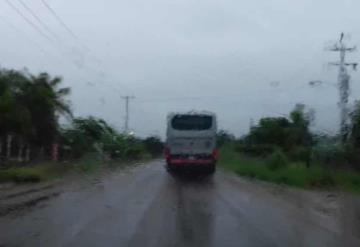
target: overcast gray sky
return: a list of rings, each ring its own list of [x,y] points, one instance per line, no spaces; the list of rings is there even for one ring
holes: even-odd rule
[[[338,53],[326,52],[324,48],[339,38],[340,31],[347,33],[345,41],[351,45],[360,44],[360,1],[356,0],[216,0],[78,0],[74,1],[56,0],[45,0],[56,12],[77,37],[72,36],[54,17],[40,0],[22,0],[46,26],[40,24],[18,0],[0,0],[0,28],[1,34],[0,63],[2,67],[19,69],[26,67],[33,73],[44,71],[64,77],[64,85],[72,87],[71,101],[76,116],[94,115],[103,118],[119,129],[123,127],[124,105],[120,95],[133,95],[137,98],[131,102],[131,115],[130,126],[136,133],[143,136],[153,134],[164,135],[166,115],[169,111],[208,110],[217,113],[220,128],[226,129],[239,136],[247,132],[251,117],[255,121],[264,116],[277,116],[288,113],[295,103],[303,103],[316,110],[315,129],[333,131],[337,129],[339,116],[337,107],[338,95],[337,89],[333,86],[337,79],[337,69],[326,66],[327,62],[338,60]],[[360,72],[352,72],[352,90],[350,102],[360,98]],[[41,33],[29,24],[10,6],[9,1],[39,29]],[[327,83],[312,89],[307,83],[312,80],[321,80]],[[360,61],[360,53],[356,52],[348,55],[348,61]]]

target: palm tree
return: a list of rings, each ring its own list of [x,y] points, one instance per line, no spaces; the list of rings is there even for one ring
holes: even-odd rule
[[[60,77],[51,78],[48,73],[41,73],[36,76],[31,76],[31,86],[28,93],[27,92],[29,106],[36,134],[33,142],[41,147],[41,153],[43,153],[44,146],[49,146],[56,140],[58,133],[58,119],[61,114],[72,119],[72,114],[69,102],[65,98],[70,92],[70,88],[67,87],[63,88],[58,88],[62,80]]]
[[[9,159],[11,155],[11,146],[14,135],[22,137],[28,135],[31,131],[31,118],[30,113],[26,105],[23,101],[22,103],[23,91],[21,90],[25,85],[29,85],[29,80],[20,72],[15,71],[11,70],[2,70],[0,73],[0,116],[1,114],[0,123],[0,148],[2,152],[3,141],[6,139],[7,146],[6,155],[7,159]]]
[[[51,78],[47,73],[42,73],[36,76],[30,75],[24,72],[11,70],[0,70],[0,156],[1,156],[3,144],[6,139],[7,146],[7,159],[11,156],[11,146],[14,135],[19,140],[18,159],[22,160],[24,145],[26,145],[26,156],[29,157],[30,149],[30,144],[34,144],[40,147],[43,147],[53,143],[58,133],[58,116],[63,115],[72,118],[72,115],[69,102],[65,98],[70,92],[70,88],[59,88],[61,81],[60,77]]]

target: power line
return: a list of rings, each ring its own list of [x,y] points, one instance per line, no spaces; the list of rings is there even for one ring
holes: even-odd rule
[[[34,29],[41,35],[45,38],[51,42],[52,42],[51,38],[46,35],[43,31],[29,19],[14,5],[9,0],[5,0],[8,5],[19,15]]]
[[[31,26],[40,34],[44,37],[54,45],[53,39],[52,39],[47,35],[35,24],[28,18],[23,14],[21,10],[16,7],[10,0],[5,0],[8,5],[19,15]],[[59,50],[59,47],[55,47],[55,48]],[[61,51],[60,52],[63,56],[63,52]],[[31,11],[31,9],[29,8],[30,10],[27,11]],[[73,60],[72,62],[74,62]]]
[[[58,47],[53,46],[58,50],[57,51],[63,56],[61,57],[53,53],[48,51],[45,49],[35,41],[25,32],[9,21],[7,20],[2,16],[0,16],[0,19],[11,28],[23,36],[30,42],[35,46],[45,55],[49,55],[53,57],[61,62],[62,62],[66,61],[63,59],[69,59],[60,51],[62,50],[57,49]],[[70,58],[71,62],[74,62],[71,60]],[[93,71],[92,69],[91,71]]]
[[[44,29],[54,37],[54,39],[60,43],[61,43],[61,38],[49,28],[49,26],[43,22],[39,16],[35,14],[29,6],[22,0],[18,0],[18,1],[40,24]],[[73,34],[74,38],[78,39],[75,35],[70,29],[60,18],[52,8],[45,2],[44,3],[45,5],[51,12],[64,27],[64,24],[66,29],[67,27],[67,31],[69,31]],[[86,45],[81,44],[85,49],[90,50],[90,49],[85,46]],[[97,58],[95,59],[99,61],[99,59]]]
[[[41,1],[45,7],[53,16],[60,24],[78,43],[80,45],[87,51],[93,53],[91,49],[85,44],[81,42],[81,41],[77,35],[71,29],[62,19],[57,13],[45,0],[41,0]],[[95,59],[97,63],[101,63],[101,59],[97,58],[95,54],[92,54],[93,58]]]
[[[22,30],[12,23],[4,18],[3,16],[0,16],[0,20],[1,20],[6,24],[12,29],[16,32],[23,36],[31,43],[35,46],[45,55],[49,55],[53,57],[62,62],[64,62],[63,58],[62,58],[57,55],[50,52],[46,50],[40,45],[35,41],[31,38],[30,38],[28,34]],[[82,79],[84,79],[83,77]],[[116,89],[115,87],[114,89]]]
[[[20,33],[35,46],[44,54],[46,55],[47,53],[39,44],[30,38],[29,37],[25,32],[15,26],[15,25],[8,21],[2,16],[0,16],[0,19],[15,31],[19,33]]]
[[[45,0],[41,0],[44,5],[52,14],[55,18],[73,38],[78,39],[78,38],[75,34],[65,23],[56,12]]]
[[[57,34],[52,31],[48,26],[48,25],[43,22],[40,17],[38,17],[26,3],[22,0],[18,0],[19,3],[32,15],[45,30],[49,33],[58,41],[60,41],[60,39],[57,35]]]
[[[61,60],[60,57],[59,57],[54,54],[50,53],[45,50],[36,42],[29,37],[25,32],[18,28],[13,24],[5,19],[4,17],[0,16],[0,19],[15,31],[19,33],[24,36],[40,50],[43,54],[47,54],[56,57],[56,58]],[[43,36],[49,40],[54,45],[55,45],[51,39],[45,34],[30,20],[14,5],[8,0],[5,0],[10,7],[18,14],[30,25],[38,32]],[[112,89],[120,91],[115,86],[114,88],[111,84],[108,84],[108,86],[112,86]],[[31,9],[27,6],[29,8],[28,10],[30,13]],[[64,55],[63,52],[60,51],[61,54]],[[57,48],[58,50],[58,47],[54,47]],[[19,0],[20,3],[21,0]],[[90,70],[93,71],[93,69]],[[40,21],[42,20],[37,20]]]

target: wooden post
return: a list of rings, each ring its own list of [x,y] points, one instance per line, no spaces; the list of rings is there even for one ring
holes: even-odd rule
[[[44,146],[41,146],[40,149],[40,153],[39,157],[40,155],[40,160],[43,161],[44,159],[44,154],[45,156],[44,152],[45,154]]]
[[[25,161],[28,162],[30,161],[30,146],[28,143],[26,146],[25,157]]]
[[[23,161],[22,157],[23,155],[24,143],[22,139],[20,139],[19,147],[18,152],[18,161],[21,162]]]
[[[2,139],[0,136],[0,160],[2,156],[2,150],[3,144],[2,146],[3,142],[2,144]]]
[[[9,160],[11,157],[11,149],[12,139],[12,135],[9,134],[7,137],[7,149],[6,158]]]
[[[59,145],[57,143],[53,143],[52,148],[52,160],[55,162],[59,161],[58,160],[58,149]]]

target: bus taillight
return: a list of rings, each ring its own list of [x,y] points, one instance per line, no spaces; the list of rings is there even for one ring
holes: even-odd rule
[[[167,147],[165,147],[164,152],[165,158],[168,159],[170,158],[170,149]]]
[[[212,156],[214,160],[217,160],[219,157],[219,153],[218,149],[214,149],[212,153]]]

